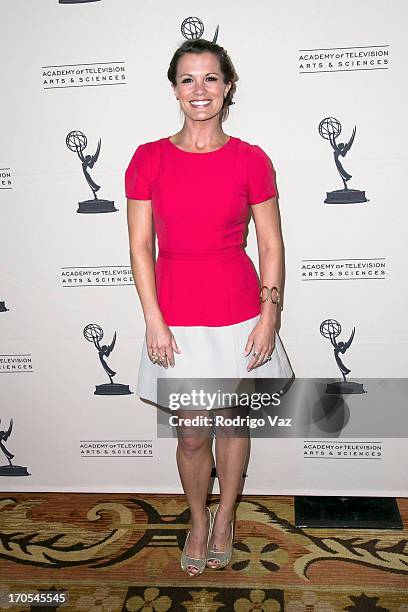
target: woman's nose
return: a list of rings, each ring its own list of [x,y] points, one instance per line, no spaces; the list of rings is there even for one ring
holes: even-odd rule
[[[202,94],[205,90],[205,88],[203,84],[199,83],[197,83],[195,89],[195,93],[200,94]]]

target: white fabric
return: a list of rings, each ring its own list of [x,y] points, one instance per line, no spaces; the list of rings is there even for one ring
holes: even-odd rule
[[[279,335],[275,331],[275,346],[270,360],[248,372],[247,367],[252,357],[252,351],[244,357],[244,350],[249,335],[254,328],[260,316],[260,315],[234,325],[213,327],[209,326],[169,326],[182,353],[175,353],[175,366],[165,368],[150,360],[147,350],[146,342],[143,343],[136,394],[140,397],[157,403],[157,378],[291,378],[293,373]]]

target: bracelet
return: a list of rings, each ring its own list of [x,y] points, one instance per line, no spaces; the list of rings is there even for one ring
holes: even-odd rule
[[[260,294],[260,302],[262,303],[269,299],[275,304],[280,304],[280,293],[278,287],[274,286],[270,288],[269,288],[265,285],[261,287]],[[267,293],[265,298],[263,300],[262,295],[262,293],[265,288],[267,292]],[[272,294],[272,290],[276,290],[276,294],[275,299],[273,299]]]

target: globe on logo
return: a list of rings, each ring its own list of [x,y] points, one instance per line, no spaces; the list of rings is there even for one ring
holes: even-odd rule
[[[322,120],[319,125],[318,130],[321,137],[329,141],[331,135],[335,137],[339,136],[341,132],[341,125],[339,121],[335,118],[331,117],[327,117]]]
[[[320,332],[326,339],[335,338],[340,335],[341,331],[341,326],[339,322],[333,319],[327,319],[322,322],[320,326]]]
[[[86,339],[91,342],[94,342],[95,340],[99,341],[103,338],[104,334],[102,329],[99,325],[95,324],[89,324],[83,329],[83,334]]]
[[[69,132],[66,138],[66,144],[69,150],[73,152],[82,151],[86,148],[87,144],[87,140],[86,135],[79,131],[76,130]]]
[[[185,38],[190,40],[195,39],[201,38],[204,32],[204,25],[202,21],[197,17],[191,17],[193,16],[185,18],[181,25],[181,32]]]

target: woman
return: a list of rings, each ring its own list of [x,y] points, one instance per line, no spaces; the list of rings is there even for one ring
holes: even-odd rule
[[[291,378],[293,373],[279,337],[275,329],[280,299],[282,250],[272,162],[261,148],[224,133],[222,127],[236,88],[237,76],[227,52],[215,43],[200,39],[186,42],[177,49],[170,63],[168,77],[185,118],[182,129],[175,135],[138,145],[125,173],[131,265],[146,324],[146,334],[141,357],[137,392],[139,396],[157,403],[157,378],[209,378]],[[249,448],[247,430],[239,427],[230,432],[205,424],[198,428],[178,426],[177,466],[191,513],[191,525],[181,557],[181,566],[191,576],[200,575],[205,566],[215,569],[225,567],[231,559],[234,524],[234,509]],[[258,243],[261,286],[252,262],[244,250],[243,242],[252,207]],[[220,501],[214,516],[206,504],[212,464],[212,432],[216,435],[215,448],[217,472],[220,488]],[[207,410],[191,405],[177,411],[178,416],[208,414]],[[218,412],[231,415],[244,413],[243,407],[217,407]],[[153,222],[158,239],[159,253],[155,264]]]

